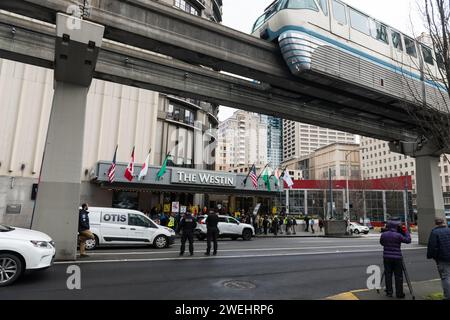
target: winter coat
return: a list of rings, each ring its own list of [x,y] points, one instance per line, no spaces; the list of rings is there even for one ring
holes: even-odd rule
[[[81,209],[79,211],[79,221],[78,232],[82,232],[90,229],[90,228],[89,215],[88,217],[89,212],[87,210]]]
[[[445,226],[440,226],[433,229],[430,235],[428,245],[427,258],[436,260],[436,262],[450,262],[450,229]]]
[[[380,240],[380,244],[384,247],[383,257],[389,259],[402,259],[401,244],[404,243],[408,244],[411,243],[411,238],[409,233],[407,231],[404,235],[398,231],[399,224],[394,222],[388,222],[388,231],[384,232],[381,236]]]

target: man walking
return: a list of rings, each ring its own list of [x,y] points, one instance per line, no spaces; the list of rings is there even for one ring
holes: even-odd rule
[[[450,300],[450,229],[446,227],[445,219],[439,218],[435,220],[436,227],[432,231],[429,238],[427,256],[428,259],[434,259],[436,262],[438,271],[440,275],[441,280],[444,293],[445,300]]]
[[[401,244],[404,243],[408,244],[411,243],[411,238],[407,230],[403,232],[399,221],[388,221],[388,230],[381,234],[380,243],[384,248],[383,259],[384,257],[384,266],[386,289],[386,293],[388,297],[392,297],[393,291],[392,276],[395,275],[395,281],[396,297],[402,300],[405,296],[403,289],[403,260],[401,248]]]
[[[189,242],[189,248],[190,256],[194,256],[194,244],[193,246],[194,238],[194,231],[196,227],[197,224],[192,216],[190,212],[189,212],[185,214],[183,218],[182,217],[178,226],[178,231],[181,232],[181,241],[180,256],[183,256],[185,251],[185,245],[187,239]]]
[[[219,219],[218,215],[216,215],[214,211],[211,211],[207,217],[205,223],[206,221],[207,229],[207,249],[205,255],[209,256],[210,255],[211,247],[211,241],[213,241],[214,251],[213,250],[213,255],[217,254],[218,245],[217,240],[219,233],[218,225],[219,221]]]
[[[79,220],[78,229],[79,237],[80,245],[79,243],[80,253],[80,258],[88,257],[88,256],[85,252],[86,241],[89,239],[95,240],[94,236],[90,230],[90,226],[89,217],[88,204],[84,203],[79,211]]]

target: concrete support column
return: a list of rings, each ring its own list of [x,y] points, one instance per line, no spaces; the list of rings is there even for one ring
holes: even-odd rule
[[[81,170],[83,154],[84,128],[87,96],[103,37],[104,27],[66,15],[57,14],[57,32],[55,56],[55,69],[54,73],[55,89],[41,171],[37,197],[33,215],[32,228],[49,234],[56,243],[56,260],[74,260],[76,256],[78,218],[81,184]]]
[[[444,207],[444,203],[441,183],[440,172],[438,165],[440,161],[440,157],[432,156],[421,156],[416,159],[417,196],[418,221],[419,239],[419,244],[427,244],[430,232],[434,226],[434,221],[437,217],[445,219]]]
[[[385,223],[387,220],[387,207],[386,196],[386,192],[384,189],[382,192],[383,209],[383,215]]]

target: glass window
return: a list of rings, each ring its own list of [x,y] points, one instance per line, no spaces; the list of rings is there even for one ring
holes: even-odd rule
[[[393,30],[391,34],[392,38],[392,43],[394,48],[399,50],[402,51],[403,51],[403,47],[401,39],[401,34],[398,32],[394,31]]]
[[[264,14],[258,18],[255,23],[253,27],[252,32],[253,32],[257,29],[264,23],[265,19],[265,14]]]
[[[368,35],[370,35],[369,18],[365,15],[359,12],[352,9],[350,9],[350,19],[351,25],[354,29],[359,31]]]
[[[287,3],[286,8],[293,9],[309,9],[317,11],[319,11],[317,6],[314,0],[289,0]]]
[[[434,65],[434,61],[432,51],[431,49],[423,45],[422,44],[422,49],[423,57],[425,62],[431,65]]]
[[[370,20],[371,22],[372,36],[376,39],[387,44],[389,44],[388,38],[387,27],[379,22],[378,21]]]
[[[345,5],[335,0],[333,2],[333,15],[335,20],[339,23],[343,25],[344,25],[347,23]]]
[[[168,115],[172,116],[174,111],[174,107],[171,103],[170,105],[169,103],[167,111]]]
[[[328,0],[318,0],[319,6],[321,7],[322,11],[325,15],[328,15]]]
[[[408,55],[415,57],[417,57],[417,53],[415,43],[415,41],[410,38],[405,36],[404,38],[406,51]]]
[[[226,217],[219,217],[219,222],[226,223],[228,222]]]
[[[228,223],[239,224],[238,221],[233,218],[229,217],[228,219]]]
[[[146,228],[153,227],[153,226],[150,221],[150,220],[140,215],[136,214],[131,214],[130,212],[129,217],[129,225],[134,226],[148,227]]]

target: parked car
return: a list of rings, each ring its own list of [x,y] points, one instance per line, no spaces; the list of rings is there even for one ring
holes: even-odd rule
[[[369,227],[361,225],[361,224],[354,222],[350,222],[350,224],[349,228],[351,233],[359,234],[361,233],[368,234],[369,232]]]
[[[32,230],[0,225],[0,287],[6,286],[15,282],[25,271],[40,270],[49,268],[53,263],[55,252],[55,247],[54,243],[50,237],[44,233]]]
[[[255,231],[253,226],[249,224],[239,222],[234,218],[229,216],[219,215],[219,222],[218,226],[220,238],[230,238],[234,240],[238,239],[240,237],[247,241],[252,239],[251,238],[255,235]],[[195,233],[200,241],[206,238],[207,229],[205,221],[207,217],[207,215],[204,216],[200,217],[199,216],[197,226]]]
[[[157,248],[165,248],[174,243],[175,235],[175,231],[166,227],[158,225],[141,212],[129,209],[104,208],[98,207],[89,207],[90,230],[95,235],[95,240],[87,240],[86,245],[86,250],[92,250],[99,246],[110,245],[152,245]]]

